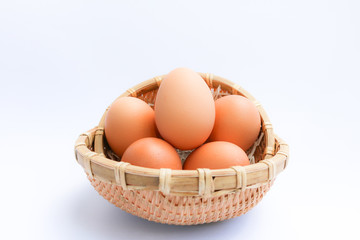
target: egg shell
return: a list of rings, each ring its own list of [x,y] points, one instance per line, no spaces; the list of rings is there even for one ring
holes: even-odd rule
[[[155,103],[155,119],[158,130],[163,138],[177,148],[183,150],[188,150],[196,148],[205,142],[211,133],[215,119],[215,106],[211,91],[199,74],[187,68],[177,68],[169,73],[162,81],[158,91]]]
[[[121,161],[130,163],[137,166],[159,169],[162,168],[169,168],[175,170],[182,170],[182,165],[181,160],[175,149],[170,144],[163,140],[156,138],[144,138],[136,141],[129,146],[124,153]]]
[[[244,166],[249,165],[249,160],[245,152],[241,148],[236,145],[232,143],[220,141],[213,142],[207,143],[203,145],[191,153],[186,160],[183,167],[184,170],[195,170],[198,168],[221,169],[225,168],[229,168],[233,166]]]
[[[137,140],[146,137],[156,137],[156,130],[154,110],[146,103],[138,98],[130,97],[122,97],[112,103],[105,117],[105,136],[110,147],[120,158],[128,146]]]
[[[208,141],[226,141],[234,143],[246,151],[251,147],[258,137],[261,125],[261,117],[254,103],[242,96],[236,95],[231,95],[216,99],[215,104],[216,114],[214,127]]]

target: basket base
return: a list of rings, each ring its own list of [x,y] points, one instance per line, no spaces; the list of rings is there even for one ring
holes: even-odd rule
[[[133,215],[152,221],[166,224],[181,225],[194,225],[221,221],[239,216],[246,213],[260,201],[271,186],[273,181],[256,188],[249,188],[242,192],[238,191],[208,198],[204,198],[199,196],[183,196],[165,195],[159,191],[145,190],[123,190],[121,186],[104,182],[88,176],[93,187],[97,190],[99,194],[112,203],[123,210]]]

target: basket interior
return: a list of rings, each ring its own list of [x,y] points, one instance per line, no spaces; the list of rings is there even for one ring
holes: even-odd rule
[[[247,154],[250,160],[250,164],[256,163],[263,159],[264,159],[266,143],[265,137],[262,136],[266,133],[263,130],[263,119],[261,115],[261,129],[257,140],[254,144],[247,152]],[[154,108],[154,105],[158,89],[151,89],[147,91],[142,92],[136,97],[146,102],[150,107]],[[121,158],[116,155],[111,149],[106,140],[105,133],[103,136],[103,151],[106,157],[115,161],[121,161]],[[209,87],[212,93],[214,100],[221,98],[221,97],[233,94],[233,93],[226,90],[219,85],[215,87]],[[183,151],[183,150],[176,149],[183,163],[186,158],[193,150],[187,150]],[[244,96],[239,91],[236,94]]]

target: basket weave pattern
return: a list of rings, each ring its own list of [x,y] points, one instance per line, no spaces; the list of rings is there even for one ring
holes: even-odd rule
[[[208,198],[197,196],[182,196],[164,195],[161,191],[141,190],[123,190],[121,186],[104,182],[88,176],[92,186],[96,189],[97,192],[107,200],[123,210],[129,213],[151,221],[162,223],[180,225],[193,225],[221,221],[239,216],[245,213],[258,204],[273,183],[273,181],[256,188],[249,188],[244,191],[239,191]]]

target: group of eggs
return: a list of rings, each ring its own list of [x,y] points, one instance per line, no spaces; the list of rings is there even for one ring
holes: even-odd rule
[[[249,164],[249,159],[245,152],[251,147],[258,137],[261,125],[260,115],[255,105],[248,99],[239,95],[230,95],[222,97],[214,101],[211,91],[205,82],[199,74],[187,68],[177,68],[166,75],[160,85],[155,100],[154,109],[145,102],[135,97],[122,97],[112,103],[105,117],[105,137],[111,149],[122,161],[138,166],[158,169],[163,168],[169,168],[175,170],[194,170],[198,168],[220,169],[235,166],[244,166]],[[193,150],[183,164],[175,148],[182,150]]]

